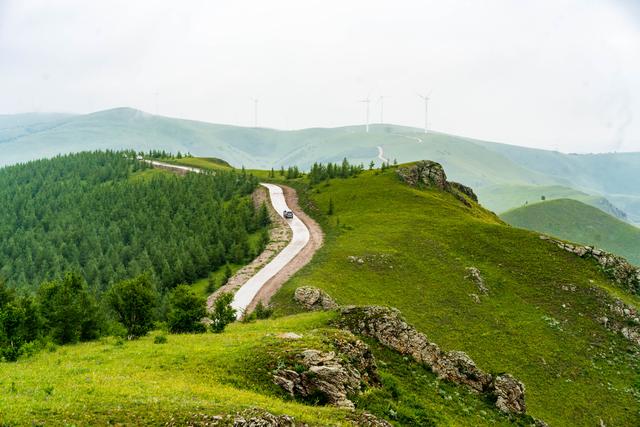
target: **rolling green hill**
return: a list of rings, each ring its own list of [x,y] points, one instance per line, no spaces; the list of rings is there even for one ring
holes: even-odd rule
[[[526,384],[529,413],[554,425],[592,426],[602,420],[607,425],[637,425],[640,421],[638,397],[638,352],[622,336],[611,333],[598,322],[598,318],[606,314],[613,298],[620,298],[637,306],[639,298],[626,294],[612,285],[596,264],[563,251],[548,242],[540,240],[538,234],[505,225],[499,218],[475,205],[467,206],[451,194],[432,189],[416,189],[400,182],[393,170],[382,173],[367,172],[355,179],[337,180],[311,187],[302,182],[296,184],[309,211],[320,222],[327,234],[325,243],[312,262],[284,286],[275,299],[280,314],[295,312],[299,309],[291,302],[294,289],[300,286],[314,286],[325,290],[342,304],[380,304],[399,308],[409,321],[446,349],[466,351],[478,364],[494,372],[510,372]],[[484,296],[466,276],[468,267],[478,267],[489,290]],[[334,215],[327,215],[330,200],[334,207]]]
[[[498,213],[503,213],[513,208],[540,201],[544,198],[546,200],[552,200],[562,198],[576,200],[595,207],[621,220],[627,220],[627,213],[615,206],[607,199],[601,196],[595,196],[567,187],[557,185],[547,186],[503,185],[481,187],[478,191],[478,195],[484,205],[489,206]]]
[[[14,364],[0,363],[0,424],[15,425],[50,423],[83,425],[116,424],[184,424],[199,417],[239,412],[255,407],[295,416],[297,420],[315,425],[348,425],[354,415],[366,410],[397,425],[528,425],[523,418],[509,418],[497,411],[491,399],[438,379],[432,371],[370,341],[371,349],[378,362],[382,384],[354,398],[357,412],[320,405],[320,401],[293,400],[274,384],[270,373],[305,348],[326,348],[335,332],[336,312],[304,313],[292,300],[293,291],[300,285],[322,287],[342,304],[376,304],[397,307],[409,321],[445,350],[464,350],[482,369],[494,374],[508,372],[525,383],[528,413],[553,425],[598,425],[635,426],[639,424],[640,362],[637,346],[599,322],[606,315],[611,325],[621,320],[611,307],[617,299],[637,308],[640,299],[616,286],[594,262],[578,257],[538,238],[538,234],[506,225],[500,218],[458,193],[408,186],[393,169],[365,171],[355,177],[333,179],[311,186],[307,178],[288,180],[275,176],[298,189],[302,206],[320,223],[326,234],[325,243],[308,266],[292,277],[275,297],[276,319],[234,324],[224,334],[169,335],[166,345],[156,339],[161,331],[134,342],[108,337],[93,342],[57,347],[31,355],[28,351]],[[486,294],[468,276],[469,267],[476,267],[484,279]],[[152,183],[155,174],[144,171],[134,179]],[[219,162],[192,159],[219,171]],[[298,339],[282,339],[284,332],[298,334]],[[264,180],[269,172],[257,171]],[[194,223],[193,232],[202,229]]]
[[[625,257],[635,264],[640,266],[640,229],[617,219],[596,208],[575,200],[565,199],[560,199],[532,204],[508,211],[501,215],[502,219],[514,226],[553,235],[559,238],[597,247]]]
[[[0,117],[0,166],[65,153],[99,149],[131,149],[146,151],[153,149],[188,152],[198,156],[223,158],[236,167],[267,169],[296,165],[306,170],[315,162],[337,162],[346,157],[353,163],[367,164],[373,160],[379,166],[378,147],[383,148],[383,158],[405,162],[428,158],[443,164],[451,178],[477,189],[482,201],[488,208],[497,212],[520,206],[527,194],[514,194],[517,203],[507,206],[496,197],[491,197],[491,189],[514,191],[513,187],[564,186],[597,198],[603,197],[628,214],[631,221],[640,222],[640,187],[636,184],[640,163],[640,153],[572,155],[477,140],[434,132],[426,134],[414,128],[382,124],[372,125],[369,133],[364,132],[363,126],[350,126],[334,128],[314,128],[289,131],[223,125],[158,116],[127,108],[118,108],[84,115],[31,114]]]

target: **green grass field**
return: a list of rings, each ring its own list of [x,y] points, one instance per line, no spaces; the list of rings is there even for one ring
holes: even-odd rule
[[[538,238],[538,234],[506,226],[500,219],[478,207],[466,207],[451,195],[435,190],[419,190],[401,184],[392,170],[384,173],[366,172],[357,178],[331,181],[310,189],[302,182],[297,184],[304,206],[321,224],[327,233],[326,242],[313,261],[284,286],[276,297],[277,311],[282,314],[298,311],[292,300],[293,289],[301,285],[316,286],[325,289],[342,304],[382,304],[399,308],[412,323],[445,349],[465,351],[483,368],[493,372],[510,372],[526,384],[529,413],[554,425],[596,426],[600,418],[608,425],[633,426],[640,424],[638,397],[638,355],[626,340],[605,330],[596,320],[605,310],[599,296],[590,289],[595,286],[637,305],[638,298],[625,294],[610,283],[594,264],[569,254]],[[469,294],[478,292],[474,284],[465,278],[465,267],[479,267],[489,287],[489,294],[481,297],[481,303],[475,303]],[[563,291],[562,285],[576,284],[577,292]],[[326,215],[330,198],[334,204],[334,216]],[[362,258],[363,264],[349,262],[350,255]]]
[[[500,215],[505,221],[517,227],[546,233],[564,239],[587,245],[592,245],[625,257],[633,263],[640,266],[640,229],[617,219],[598,209],[575,200],[565,199],[546,201],[511,210]]]
[[[284,359],[306,348],[325,349],[327,338],[335,332],[328,324],[335,313],[307,313],[272,320],[233,324],[223,334],[169,335],[166,344],[153,344],[158,332],[134,342],[108,338],[96,342],[62,347],[11,363],[0,364],[0,425],[160,425],[174,419],[180,426],[197,414],[215,415],[233,413],[254,407],[267,408],[271,413],[292,415],[299,421],[318,426],[347,424],[350,411],[332,407],[315,406],[284,397],[282,391],[271,382],[270,372]],[[355,400],[358,407],[404,425],[513,425],[512,421],[497,411],[490,402],[462,388],[439,382],[433,373],[387,350],[374,346],[383,386],[369,390]],[[302,340],[283,340],[276,335],[284,332],[295,332],[304,336]],[[525,421],[516,419],[516,423],[521,425]]]

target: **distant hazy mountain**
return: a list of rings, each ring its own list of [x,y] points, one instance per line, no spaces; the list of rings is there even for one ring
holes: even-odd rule
[[[488,142],[433,132],[426,134],[415,128],[381,124],[371,126],[370,133],[365,133],[363,125],[334,128],[315,128],[291,131],[223,125],[158,116],[127,108],[119,108],[85,115],[43,114],[24,114],[12,116],[0,116],[0,166],[69,152],[113,148],[132,148],[137,150],[162,149],[176,151],[188,151],[195,155],[225,159],[235,166],[265,169],[293,165],[306,169],[316,162],[339,161],[346,157],[353,162],[381,164],[381,158],[401,162],[429,159],[442,163],[450,177],[476,189],[486,207],[499,212],[522,205],[532,187],[561,186],[590,197],[603,198],[615,208],[625,211],[631,221],[640,222],[640,153],[573,155]],[[513,204],[505,205],[499,198],[491,197],[491,191],[511,193]],[[521,195],[517,194],[518,188],[527,190]]]
[[[511,210],[501,215],[502,219],[515,226],[552,235],[563,239],[597,247],[623,256],[635,264],[640,265],[640,229],[622,221],[598,209],[575,200],[565,199],[560,199],[531,204]]]

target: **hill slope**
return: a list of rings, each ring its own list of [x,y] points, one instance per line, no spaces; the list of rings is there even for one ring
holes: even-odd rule
[[[511,225],[552,235],[563,239],[597,247],[625,257],[635,264],[640,266],[640,229],[617,219],[598,209],[575,200],[565,199],[559,199],[532,204],[506,212],[500,216]]]
[[[638,406],[638,353],[628,341],[604,328],[597,320],[604,315],[610,316],[608,306],[615,296],[637,305],[638,298],[627,295],[612,285],[595,263],[581,259],[539,239],[538,234],[506,226],[500,219],[474,204],[466,205],[453,195],[434,189],[417,189],[400,182],[393,170],[382,173],[368,172],[354,179],[333,181],[310,188],[303,182],[297,184],[307,208],[327,232],[326,242],[313,261],[284,286],[276,297],[279,313],[295,312],[298,308],[291,302],[293,291],[299,286],[315,286],[325,290],[342,304],[380,304],[399,308],[409,320],[445,349],[466,351],[477,364],[494,372],[510,372],[526,384],[528,413],[553,425],[592,426],[602,420],[608,425],[637,425],[640,421]],[[478,268],[488,289],[486,296],[469,277],[469,267]],[[326,215],[331,202],[335,214]]]
[[[626,213],[615,206],[607,199],[601,196],[595,196],[567,187],[557,185],[545,186],[509,185],[496,185],[494,186],[481,187],[478,191],[478,195],[482,203],[498,213],[502,213],[514,208],[539,201],[544,197],[547,200],[563,199],[561,198],[576,200],[595,207],[621,220],[627,220],[628,218]]]

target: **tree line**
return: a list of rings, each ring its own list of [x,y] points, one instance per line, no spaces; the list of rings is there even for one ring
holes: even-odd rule
[[[264,229],[268,223],[267,209],[256,209],[249,196],[257,184],[257,179],[245,173],[218,171],[214,174],[191,174],[181,177],[170,174],[152,174],[149,179],[133,179],[150,166],[135,160],[135,153],[107,151],[73,154],[0,169],[0,275],[10,287],[34,290],[40,283],[62,277],[66,271],[76,271],[96,290],[106,290],[111,284],[148,272],[161,289],[169,289],[180,283],[189,283],[228,263],[245,263],[261,251],[266,239],[260,239],[258,246],[250,244],[250,235]]]
[[[69,344],[93,340],[102,336],[111,335],[134,339],[145,335],[154,328],[165,329],[172,333],[201,333],[206,331],[207,327],[203,320],[207,316],[205,299],[195,294],[189,285],[182,284],[164,294],[159,292],[149,274],[145,274],[119,282],[99,297],[87,285],[83,278],[77,273],[66,273],[63,278],[42,283],[34,295],[24,294],[20,295],[0,281],[0,361],[16,361],[20,356],[32,354],[49,346]],[[232,294],[223,294],[216,302],[214,309],[210,315],[210,327],[213,332],[222,332],[227,324],[235,320],[235,310],[230,306]]]

